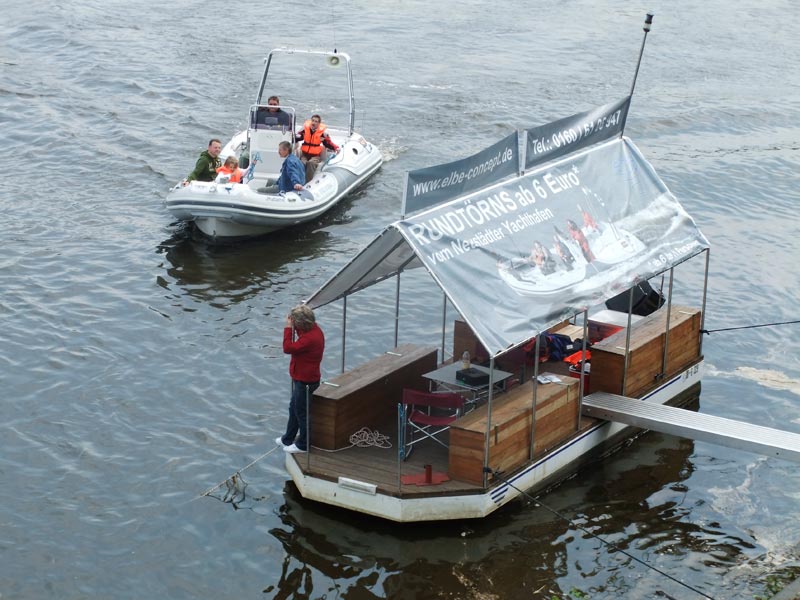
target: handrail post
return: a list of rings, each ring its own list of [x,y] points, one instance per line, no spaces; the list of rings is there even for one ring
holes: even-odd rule
[[[633,305],[634,289],[635,285],[630,288],[629,296],[628,317],[627,321],[626,338],[625,352],[621,394],[626,396],[627,375],[629,363],[632,317]]]
[[[311,425],[310,402],[311,395],[309,386],[305,383],[306,409],[306,456],[306,468],[307,472],[310,471],[311,439]]]
[[[445,349],[446,327],[447,301],[447,295],[443,293],[442,323],[441,353],[441,359],[439,362],[440,364],[444,363],[445,359]]]
[[[581,417],[582,413],[582,404],[585,392],[586,393],[584,379],[586,376],[586,356],[587,348],[588,326],[588,309],[584,311],[584,318],[581,355],[579,387],[579,401],[576,426],[576,431],[580,430]]]
[[[529,457],[530,461],[534,458],[535,450],[535,440],[536,412],[538,385],[537,377],[538,378],[539,357],[540,347],[540,333],[537,333],[534,349],[534,367],[532,377],[532,404],[531,427],[531,435]]]
[[[341,367],[341,373],[345,373],[345,362],[346,340],[346,330],[347,308],[347,296],[344,296],[343,301],[342,328]]]
[[[708,280],[710,257],[710,248],[706,249],[706,256],[704,276],[704,280],[702,302],[702,311],[701,313],[699,350],[699,351],[702,356],[703,334],[706,312],[706,311]]]
[[[665,335],[662,369],[662,378],[667,377],[667,369],[669,345],[670,329],[671,318],[672,298],[673,288],[674,266],[670,271],[668,289],[668,295],[666,316]]]
[[[398,447],[397,456],[397,482],[398,494],[401,494],[402,490],[402,462],[405,457],[404,426],[405,416],[402,402],[397,404],[398,426],[398,430],[397,443]]]
[[[398,271],[397,276],[396,287],[395,310],[394,337],[394,347],[398,347],[399,331],[399,312],[400,290],[400,271]]]
[[[490,363],[489,367],[490,371],[489,378],[489,394],[487,402],[487,421],[485,437],[484,460],[483,485],[485,489],[488,485],[488,474],[486,469],[489,467],[490,453],[491,425],[494,378],[495,357],[493,355],[490,359]]]

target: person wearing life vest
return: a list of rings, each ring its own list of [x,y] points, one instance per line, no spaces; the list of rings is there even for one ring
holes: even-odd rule
[[[547,275],[551,274],[555,271],[556,265],[549,251],[537,240],[533,242],[533,247],[529,257],[529,261],[539,267],[539,268],[543,275]]]
[[[567,219],[567,227],[569,234],[578,244],[582,252],[587,263],[592,263],[595,259],[595,257],[584,234],[574,221]]]
[[[243,170],[238,167],[238,159],[234,156],[229,156],[225,161],[225,163],[220,167],[216,169],[217,175],[216,181],[223,183],[241,183]]]
[[[296,141],[302,142],[300,147],[301,153],[300,159],[306,170],[306,182],[310,181],[313,177],[320,163],[323,147],[328,148],[335,152],[339,152],[339,147],[334,143],[326,132],[326,126],[322,123],[320,115],[316,114],[304,123],[304,127],[296,135]]]
[[[578,210],[582,213],[584,227],[591,231],[598,231],[598,227],[593,217],[586,210],[582,209],[580,205],[577,205]]]

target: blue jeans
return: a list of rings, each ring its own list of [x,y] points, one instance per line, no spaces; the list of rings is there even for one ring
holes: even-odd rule
[[[319,387],[319,382],[308,383],[295,380],[292,380],[292,391],[289,408],[289,418],[287,424],[286,431],[281,439],[284,445],[289,445],[293,443],[300,449],[304,451],[308,449],[307,430],[307,414],[306,407],[307,395],[309,400],[314,391]]]

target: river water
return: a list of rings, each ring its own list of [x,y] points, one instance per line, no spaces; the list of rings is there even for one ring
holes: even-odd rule
[[[300,501],[287,480],[280,456],[268,455],[246,471],[247,499],[237,508],[201,493],[267,451],[284,424],[289,377],[279,341],[286,311],[316,289],[399,212],[404,171],[470,155],[512,132],[617,100],[629,92],[647,10],[655,14],[626,129],[712,243],[707,329],[798,320],[800,148],[800,50],[791,0],[621,3],[604,0],[430,3],[419,0],[358,2],[210,5],[199,3],[11,0],[0,23],[0,161],[3,170],[0,275],[0,482],[0,598],[10,598],[565,598],[574,590],[598,598],[701,598],[671,577],[717,599],[767,596],[772,580],[800,573],[800,475],[792,463],[658,434],[644,436],[594,469],[565,483],[542,500],[572,521],[520,502],[483,521],[399,527]],[[171,219],[161,202],[169,186],[186,175],[211,136],[225,139],[244,124],[268,49],[284,45],[338,48],[353,56],[359,129],[382,148],[387,162],[367,186],[319,221],[257,241],[233,246],[209,246]],[[797,324],[713,333],[703,341],[707,366],[700,411],[800,432],[800,344]],[[355,305],[348,362],[383,351],[392,341],[391,292]],[[436,335],[441,300],[421,287],[402,336]],[[334,345],[341,311],[331,307],[318,315]],[[661,572],[605,548],[583,530],[600,535]],[[333,349],[323,366],[335,374],[340,358]]]

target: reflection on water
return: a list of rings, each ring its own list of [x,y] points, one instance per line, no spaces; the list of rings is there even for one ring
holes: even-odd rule
[[[164,271],[173,281],[161,276],[157,278],[158,284],[165,289],[172,289],[175,285],[184,293],[199,300],[210,301],[212,306],[234,304],[251,298],[273,285],[284,283],[298,264],[319,257],[329,250],[331,236],[327,231],[298,228],[276,232],[270,236],[226,245],[212,245],[191,227],[183,227],[158,246],[157,252],[164,255],[169,264]]]

